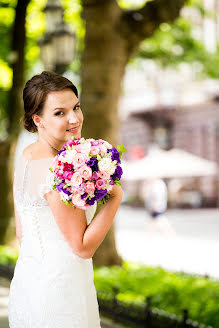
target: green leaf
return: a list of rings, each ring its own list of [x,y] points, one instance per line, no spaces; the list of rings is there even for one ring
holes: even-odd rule
[[[120,144],[122,145],[117,145],[116,148],[118,151],[121,158],[122,153],[127,151],[127,150],[124,145],[125,144]]]

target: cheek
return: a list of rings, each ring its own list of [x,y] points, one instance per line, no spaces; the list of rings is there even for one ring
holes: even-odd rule
[[[62,129],[66,127],[66,122],[62,119],[54,119],[53,121],[53,125],[52,123],[51,128],[54,129],[55,127],[56,131],[59,130],[64,130]]]

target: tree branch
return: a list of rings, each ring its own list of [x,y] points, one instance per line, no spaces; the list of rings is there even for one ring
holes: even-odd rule
[[[130,46],[133,47],[138,46],[139,42],[146,38],[151,36],[161,23],[166,22],[171,22],[175,20],[179,15],[181,8],[185,5],[186,0],[153,0],[146,3],[144,7],[138,10],[132,10],[124,11],[120,19],[118,30],[125,35],[124,36],[130,40]]]

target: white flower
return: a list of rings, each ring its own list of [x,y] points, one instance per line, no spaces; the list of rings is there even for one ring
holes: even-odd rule
[[[70,198],[69,195],[68,195],[62,191],[58,192],[60,193],[60,196],[63,201],[67,201],[71,199]]]
[[[91,149],[91,145],[90,142],[86,142],[86,143],[81,144],[81,151],[80,152],[86,156],[89,156],[89,153]]]
[[[113,161],[109,158],[105,157],[103,158],[98,162],[98,166],[100,171],[104,171],[110,175],[112,175],[115,171],[117,162],[115,161]]]
[[[78,152],[74,149],[70,150],[67,150],[64,157],[62,154],[64,153],[61,153],[60,156],[61,157],[59,157],[62,163],[66,163],[66,161],[69,165],[70,164],[74,161],[73,160],[74,157],[77,153]]]

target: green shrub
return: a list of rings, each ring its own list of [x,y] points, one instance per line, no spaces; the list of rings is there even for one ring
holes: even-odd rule
[[[9,246],[5,245],[0,245],[0,264],[8,265],[9,264],[13,264],[15,265],[18,258],[19,252],[13,248]]]
[[[146,296],[152,296],[152,307],[161,309],[167,312],[182,316],[183,309],[187,308],[189,312],[189,318],[204,324],[213,326],[215,328],[219,328],[219,281],[203,277],[182,273],[169,272],[159,267],[150,267],[140,264],[128,262],[123,262],[122,267],[117,266],[94,268],[94,280],[96,289],[113,293],[113,287],[117,285],[119,288],[118,299],[129,301],[141,302],[145,301]]]

